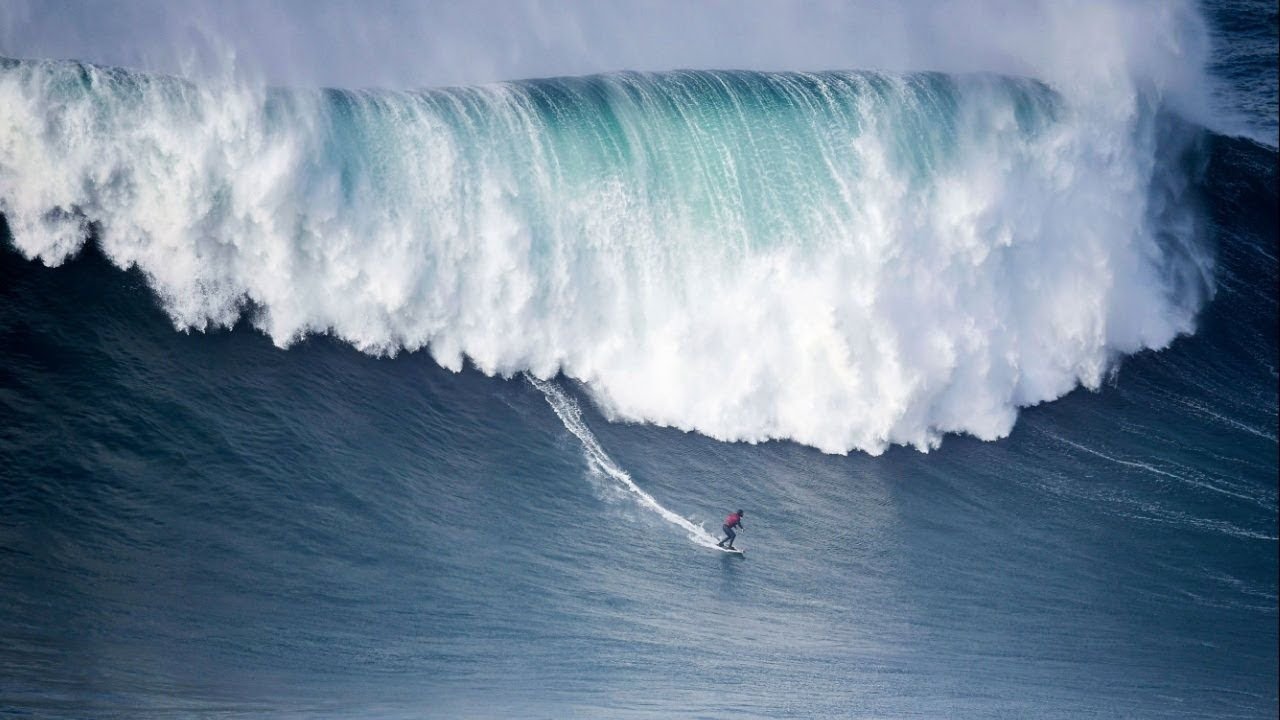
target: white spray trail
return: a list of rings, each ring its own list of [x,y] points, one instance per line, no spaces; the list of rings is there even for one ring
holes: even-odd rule
[[[617,482],[620,486],[634,496],[641,506],[653,511],[669,523],[686,531],[690,540],[702,546],[719,549],[714,538],[702,527],[684,517],[665,508],[648,493],[635,484],[631,476],[609,457],[581,417],[581,411],[576,401],[568,396],[552,382],[539,379],[526,373],[525,377],[533,386],[542,392],[549,404],[568,430],[580,440],[590,466]]]

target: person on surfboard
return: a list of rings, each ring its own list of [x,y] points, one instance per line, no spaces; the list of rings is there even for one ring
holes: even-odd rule
[[[741,524],[741,520],[745,513],[742,509],[738,509],[726,517],[723,526],[723,531],[728,536],[716,544],[721,547],[726,547],[724,543],[728,542],[727,549],[736,549],[732,546],[736,536],[733,528],[745,529]]]

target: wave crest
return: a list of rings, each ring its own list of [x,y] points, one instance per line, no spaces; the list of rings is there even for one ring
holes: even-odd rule
[[[370,353],[428,350],[444,366],[459,370],[466,358],[488,374],[567,375],[583,382],[612,418],[665,424],[735,441],[789,438],[830,452],[881,451],[891,442],[931,448],[949,431],[993,439],[1009,433],[1019,408],[1058,397],[1080,384],[1096,389],[1118,355],[1163,346],[1192,329],[1211,263],[1199,243],[1180,144],[1173,147],[1157,99],[1137,92],[1123,104],[1072,102],[1037,81],[988,75],[698,72],[605,75],[415,92],[253,91],[70,63],[9,61],[0,70],[0,207],[23,254],[56,265],[78,250],[92,229],[105,254],[119,266],[141,268],[179,329],[231,325],[251,306],[253,323],[283,347],[308,333],[331,333]]]

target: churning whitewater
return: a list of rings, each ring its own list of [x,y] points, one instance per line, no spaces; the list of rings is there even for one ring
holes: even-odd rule
[[[1105,102],[1029,79],[992,75],[710,72],[626,73],[418,91],[263,90],[56,61],[2,61],[0,70],[0,207],[22,254],[58,266],[94,237],[113,264],[142,270],[177,328],[229,326],[243,315],[283,347],[310,333],[331,333],[370,354],[427,349],[440,365],[456,370],[468,361],[487,374],[565,375],[582,382],[610,418],[672,426],[731,440],[791,439],[830,452],[880,452],[894,442],[928,449],[950,431],[992,440],[1010,433],[1018,409],[1101,383],[1121,355],[1164,346],[1189,331],[1210,287],[1212,264],[1185,192],[1197,162],[1193,134],[1163,112],[1158,89],[1110,88]]]

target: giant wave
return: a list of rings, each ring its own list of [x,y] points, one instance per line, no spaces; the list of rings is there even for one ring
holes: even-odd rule
[[[627,73],[407,92],[273,89],[187,80],[71,62],[3,61],[0,81],[0,205],[21,253],[57,266],[93,238],[115,265],[141,269],[179,329],[225,327],[245,316],[283,348],[310,333],[329,333],[375,355],[427,349],[442,366],[457,370],[468,360],[487,374],[565,375],[581,382],[611,418],[673,426],[731,440],[791,439],[830,452],[880,452],[893,443],[933,448],[948,431],[992,439],[1009,434],[1019,408],[1059,397],[1080,385],[1097,389],[1121,355],[1164,346],[1190,331],[1211,286],[1211,254],[1203,247],[1188,176],[1196,171],[1195,131],[1166,113],[1158,89],[1139,86],[1100,100],[1030,79],[993,75],[713,72]]]

